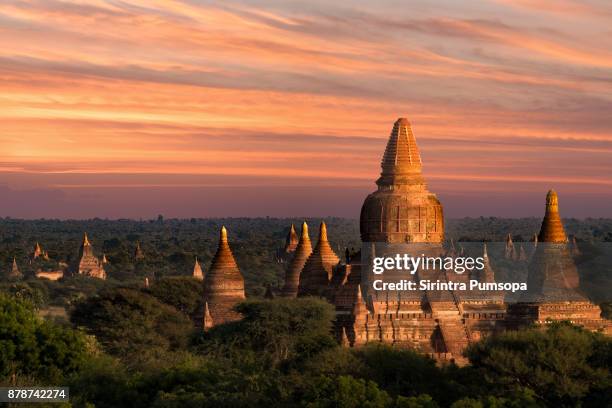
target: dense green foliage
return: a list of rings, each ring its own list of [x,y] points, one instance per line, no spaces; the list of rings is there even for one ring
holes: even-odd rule
[[[29,382],[31,378],[49,384],[60,382],[66,375],[76,372],[82,367],[87,356],[88,341],[82,333],[44,321],[37,317],[31,304],[13,297],[0,294],[0,382],[6,384],[24,381]]]
[[[71,319],[97,337],[102,350],[78,331],[40,320],[30,303],[7,295],[0,296],[0,380],[6,384],[63,384],[71,386],[72,406],[121,407],[251,407],[256,406],[279,407],[451,407],[455,408],[576,406],[593,407],[605,406],[611,395],[612,340],[567,324],[504,333],[471,346],[467,353],[472,364],[466,367],[438,366],[430,359],[411,351],[378,344],[351,350],[339,347],[329,333],[333,315],[331,306],[322,300],[312,299],[251,300],[238,306],[245,319],[195,335],[187,315],[151,295],[147,289],[114,288],[82,301],[74,309]]]
[[[186,348],[193,331],[193,323],[186,315],[169,305],[162,303],[154,297],[138,290],[127,288],[119,288],[111,290],[106,290],[78,304],[72,313],[71,320],[75,325],[83,327],[97,338],[100,343],[109,353],[119,356],[126,356],[132,361],[140,362],[149,358],[155,358],[160,356],[162,352],[181,350]]]
[[[603,406],[612,394],[612,378],[610,374],[612,359],[612,341],[600,334],[591,333],[566,323],[552,324],[546,331],[534,329],[506,333],[475,344],[468,349],[467,354],[478,374],[491,388],[502,394],[506,392],[518,392],[527,389],[539,400],[554,406],[577,406],[581,401],[588,402],[590,406]]]

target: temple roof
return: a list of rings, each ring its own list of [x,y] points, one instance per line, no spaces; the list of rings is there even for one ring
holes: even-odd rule
[[[546,200],[546,209],[545,216],[543,220],[538,238],[538,242],[562,243],[567,242],[567,237],[559,213],[558,198],[557,194],[554,190],[550,190],[547,195]]]
[[[286,270],[285,283],[281,294],[286,297],[293,297],[297,296],[300,275],[308,258],[312,252],[312,245],[309,237],[307,224],[305,220],[302,225],[301,236],[293,257]]]
[[[286,238],[286,241],[284,250],[287,252],[291,252],[295,251],[299,242],[299,239],[297,234],[293,223],[292,222],[290,229],[290,230]]]
[[[321,295],[323,290],[327,287],[332,275],[332,270],[334,266],[338,264],[340,260],[331,247],[328,240],[327,234],[327,230],[325,222],[321,222],[318,241],[312,253],[306,262],[300,276],[298,295]]]
[[[223,226],[220,231],[219,245],[216,253],[213,258],[210,268],[204,279],[204,299],[209,304],[211,316],[216,324],[224,323],[228,321],[237,320],[241,316],[232,309],[236,304],[245,298],[244,285],[244,279],[238,267],[229,245],[226,228]]]
[[[388,185],[407,182],[406,176],[420,176],[422,164],[420,155],[415,136],[413,135],[409,121],[405,118],[399,118],[394,124],[381,163],[382,173],[376,184],[383,185]],[[422,177],[418,177],[419,182],[423,181]]]
[[[239,273],[237,264],[235,260],[232,252],[229,245],[226,228],[223,225],[220,231],[220,235],[218,247],[217,251],[213,258],[210,269],[210,274],[218,270],[231,268]]]
[[[196,255],[195,260],[194,267],[192,276],[196,279],[201,280],[203,280],[204,276],[199,262],[197,257]]]
[[[203,330],[205,331],[213,327],[214,323],[209,309],[208,302],[205,302],[203,314],[203,322],[202,320]]]
[[[16,260],[16,257],[13,257],[13,259],[11,271],[9,275],[10,278],[19,278],[22,276],[21,272],[18,267]]]

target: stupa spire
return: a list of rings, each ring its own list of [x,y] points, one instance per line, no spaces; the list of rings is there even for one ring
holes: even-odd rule
[[[405,118],[399,118],[394,124],[381,163],[382,171],[381,176],[377,182],[378,186],[397,184],[408,184],[416,182],[424,184],[424,180],[421,176],[422,163],[419,150],[409,121]]]
[[[83,246],[89,246],[91,245],[86,232],[84,234],[83,242]]]
[[[312,252],[312,244],[309,236],[307,224],[305,220],[302,225],[301,233],[299,241],[293,257],[287,268],[285,278],[285,283],[282,292],[282,296],[287,297],[296,297],[298,292],[298,287],[301,273],[307,260]]]
[[[199,280],[203,280],[204,278],[203,272],[201,268],[201,266],[198,260],[197,256],[196,255],[195,260],[194,267],[192,277]]]
[[[299,277],[298,296],[314,295],[321,296],[326,289],[331,279],[334,266],[338,264],[340,260],[331,247],[328,240],[326,224],[323,220],[320,225],[319,238],[317,243],[312,253],[307,260]]]
[[[341,340],[341,345],[344,347],[350,347],[350,342],[347,335],[345,327],[342,327]]]
[[[33,258],[36,259],[39,257],[44,255],[44,253],[39,243],[37,242],[36,242],[34,251]]]
[[[547,193],[546,200],[546,210],[544,219],[543,219],[538,240],[540,242],[559,243],[563,243],[567,242],[567,237],[560,217],[557,193],[552,189]]]
[[[212,318],[208,304],[208,302],[205,302],[203,316],[202,327],[203,325],[203,330],[206,331],[213,327],[214,323]]]
[[[228,241],[228,236],[226,228],[222,225],[217,251],[212,260],[210,269],[204,281],[204,300],[209,303],[211,315],[216,324],[223,323],[239,319],[240,315],[232,309],[234,306],[245,298],[244,285],[244,279],[240,271],[230,248]]]
[[[8,275],[9,279],[20,279],[22,276],[22,274],[18,267],[16,260],[16,257],[13,257],[13,260],[10,274]]]
[[[286,238],[285,248],[284,249],[286,253],[292,252],[296,250],[299,240],[294,224],[292,222],[290,229],[290,230]]]

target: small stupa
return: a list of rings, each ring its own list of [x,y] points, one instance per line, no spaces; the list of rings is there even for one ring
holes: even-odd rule
[[[205,302],[203,315],[202,324],[202,328],[205,332],[206,331],[213,327],[214,323],[209,309],[208,302]]]
[[[308,231],[308,226],[305,220],[302,225],[302,227],[300,238],[292,260],[287,267],[284,286],[282,290],[282,296],[287,297],[296,297],[298,293],[298,288],[300,279],[300,275],[308,258],[312,252],[312,246]]]
[[[192,276],[194,276],[192,277],[198,280],[202,280],[204,279],[204,275],[197,257],[196,255]]]
[[[328,288],[329,283],[332,277],[333,269],[340,261],[340,260],[331,247],[328,240],[326,223],[321,221],[318,241],[312,253],[307,260],[299,277],[298,296],[305,296],[310,295],[323,296]]]
[[[134,259],[137,261],[143,260],[145,257],[140,245],[140,241],[136,241],[136,246],[134,252]]]
[[[299,241],[298,235],[297,235],[294,224],[292,222],[290,229],[290,230],[286,238],[286,241],[284,249],[285,252],[288,253],[294,252],[297,248]]]
[[[8,279],[13,280],[17,280],[22,278],[23,276],[21,272],[18,267],[16,260],[16,257],[13,257],[13,261],[12,263],[11,270],[8,275]]]
[[[226,228],[223,226],[220,231],[219,245],[217,251],[212,260],[210,268],[204,280],[204,300],[208,305],[210,309],[210,313],[215,324],[220,324],[241,319],[241,315],[232,309],[235,305],[245,299],[244,280],[230,248]]]
[[[36,259],[40,257],[44,256],[44,252],[38,242],[36,242],[34,251],[33,255],[33,259]]]

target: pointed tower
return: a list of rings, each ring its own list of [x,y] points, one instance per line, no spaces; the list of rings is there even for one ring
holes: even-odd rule
[[[516,253],[514,245],[512,238],[512,234],[508,233],[506,239],[505,251],[505,255],[504,255],[506,259],[513,260],[516,258]]]
[[[19,269],[16,261],[16,257],[14,257],[13,260],[11,270],[7,277],[8,277],[9,280],[16,280],[21,279],[23,275]]]
[[[220,324],[241,319],[241,315],[232,309],[235,305],[245,299],[244,283],[244,279],[237,265],[229,245],[226,227],[221,227],[219,243],[217,251],[214,256],[209,270],[204,281],[204,299],[208,304],[210,308],[210,313],[215,324]]]
[[[341,338],[340,342],[341,346],[346,347],[350,347],[350,342],[347,335],[345,327],[342,327]]]
[[[570,253],[567,237],[559,213],[558,198],[554,190],[549,190],[546,199],[546,210],[538,238],[538,246],[529,266],[528,287],[530,296],[535,298],[539,301],[567,301],[584,298],[578,293],[579,283],[578,272]]]
[[[197,257],[196,255],[192,276],[192,277],[198,280],[204,280],[204,275]]]
[[[368,326],[369,320],[369,311],[363,299],[361,285],[357,284],[356,287],[355,301],[353,307],[351,315],[353,318],[353,331],[355,335],[353,346],[355,346],[367,343],[369,339],[369,330]]]
[[[567,242],[567,237],[560,217],[557,193],[552,189],[547,193],[546,200],[546,209],[545,216],[543,220],[538,238],[538,242],[559,243]]]
[[[284,249],[285,253],[289,253],[294,252],[297,248],[299,241],[298,236],[295,229],[294,225],[292,222],[290,229],[290,230],[286,238],[286,241]]]
[[[312,253],[306,262],[299,278],[298,296],[306,296],[310,295],[317,296],[324,296],[328,288],[332,276],[333,268],[341,261],[334,252],[329,243],[327,233],[326,223],[321,221],[318,241]]]
[[[568,241],[560,218],[557,194],[552,189],[546,196],[546,211],[538,238],[539,242],[528,268],[528,293],[522,296],[521,302],[509,306],[509,311],[512,317],[511,321],[522,322],[522,324],[546,324],[551,321],[569,321],[588,330],[602,332],[608,334],[612,333],[612,324],[607,320],[601,318],[601,308],[589,301],[579,288],[579,276],[568,246]]]
[[[108,262],[107,258],[105,254],[103,254],[103,256],[101,260],[102,264],[108,264]]]
[[[101,279],[106,279],[106,273],[101,262],[94,254],[93,248],[88,238],[87,233],[84,233],[83,243],[82,244],[79,251],[79,262],[77,272],[79,274]]]
[[[486,242],[483,246],[483,258],[484,268],[480,271],[479,276],[479,281],[485,283],[491,283],[495,282],[495,275],[493,270],[490,264],[490,260],[488,255]]]
[[[285,282],[282,292],[282,297],[296,297],[298,293],[298,289],[301,273],[307,260],[312,252],[312,245],[309,236],[307,222],[303,221],[300,239],[292,260],[291,260],[286,271]]]
[[[136,261],[143,260],[145,257],[140,245],[139,241],[136,241],[136,246],[134,252],[134,258]]]
[[[202,326],[203,330],[206,331],[210,329],[214,326],[214,323],[209,309],[208,302],[205,302],[203,315]]]
[[[395,122],[381,162],[382,172],[377,182],[378,190],[370,194],[365,200],[361,210],[360,225],[362,242],[386,242],[391,243],[422,242],[441,243],[444,238],[444,226],[442,206],[434,194],[429,191],[421,171],[422,164],[420,154],[408,119],[400,118]]]
[[[41,247],[38,242],[36,242],[34,251],[33,255],[33,259],[36,259],[44,255],[44,253]]]

